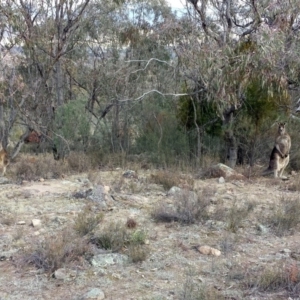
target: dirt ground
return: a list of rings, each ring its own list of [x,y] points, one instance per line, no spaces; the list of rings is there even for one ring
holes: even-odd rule
[[[99,171],[97,175],[102,185],[111,188],[107,194],[111,198],[107,206],[97,208],[105,213],[102,225],[114,221],[126,223],[129,217],[137,221],[137,228],[145,230],[147,234],[146,244],[149,250],[147,257],[144,261],[137,263],[130,262],[122,263],[115,262],[101,267],[90,264],[86,259],[62,266],[65,272],[62,278],[55,278],[52,274],[23,263],[20,259],[24,253],[51,235],[57,235],[65,228],[72,228],[75,218],[92,200],[74,197],[75,192],[84,190],[93,185],[87,178],[87,174],[72,175],[62,179],[43,180],[35,182],[9,183],[0,185],[0,299],[146,299],[220,299],[218,295],[222,295],[224,299],[297,299],[297,292],[293,293],[284,288],[264,290],[257,288],[257,282],[252,278],[259,278],[262,270],[282,265],[288,274],[294,268],[297,278],[299,264],[297,257],[300,247],[299,224],[282,235],[277,235],[266,221],[284,200],[300,197],[297,188],[298,180],[296,175],[287,181],[281,181],[270,178],[256,178],[248,180],[231,180],[221,184],[217,178],[198,179],[194,176],[192,190],[205,197],[209,197],[210,204],[208,210],[212,216],[218,216],[218,210],[221,217],[213,217],[187,225],[176,222],[154,222],[152,212],[154,207],[160,203],[173,204],[173,199],[161,185],[152,183],[150,179],[155,170],[137,170],[135,176],[123,177],[125,170],[117,169],[112,171]],[[228,227],[229,218],[222,218],[222,212],[228,212],[234,205],[239,206],[247,205],[252,207],[250,212],[233,230]],[[198,250],[201,245],[208,245],[221,251],[221,255],[217,256],[201,254]],[[100,289],[104,295],[89,297],[87,293],[96,288]],[[41,225],[34,227],[31,222],[35,219],[41,220]],[[92,202],[93,206],[97,207],[97,203]]]

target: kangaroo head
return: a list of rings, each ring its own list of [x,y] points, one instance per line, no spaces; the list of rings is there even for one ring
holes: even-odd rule
[[[286,123],[284,122],[279,122],[278,125],[278,133],[280,134],[284,134],[285,132],[285,127]]]

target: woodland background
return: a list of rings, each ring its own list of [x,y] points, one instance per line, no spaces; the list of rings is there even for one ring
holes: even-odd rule
[[[113,157],[115,162],[137,160],[157,166],[191,166],[195,168],[205,167],[213,162],[225,162],[233,167],[237,164],[267,163],[277,128],[276,121],[288,121],[288,130],[292,137],[291,168],[300,169],[300,155],[297,151],[300,119],[297,115],[297,102],[300,97],[300,2],[296,0],[187,0],[184,11],[176,12],[171,9],[165,0],[77,0],[5,0],[0,3],[0,137],[4,148],[8,145],[12,159],[21,151],[54,152],[56,158],[64,158],[73,151],[83,153],[93,159],[93,165],[102,165],[108,156]],[[23,146],[33,131],[38,135],[39,147]]]

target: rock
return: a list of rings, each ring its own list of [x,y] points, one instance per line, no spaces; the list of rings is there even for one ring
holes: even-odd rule
[[[77,199],[82,199],[86,198],[91,195],[92,195],[93,191],[91,188],[90,189],[81,191],[79,191],[73,194],[73,197]]]
[[[173,186],[167,193],[168,196],[174,196],[176,194],[180,193],[182,189],[176,186]]]
[[[224,177],[221,176],[220,178],[219,176],[218,183],[223,184],[225,183],[225,181]]]
[[[65,269],[63,268],[59,268],[61,269],[57,269],[54,273],[54,277],[57,279],[61,280],[65,280],[67,277],[67,273]]]
[[[105,299],[105,295],[103,291],[101,289],[97,288],[94,288],[89,291],[89,292],[84,295],[82,299],[85,300],[101,300]]]
[[[91,263],[93,266],[98,267],[105,267],[111,265],[116,265],[114,264],[122,265],[128,262],[128,256],[122,254],[114,253],[110,253],[106,254],[102,254],[96,255],[92,258]]]
[[[0,177],[0,185],[3,184],[8,184],[11,182],[7,179],[9,178],[4,177]]]
[[[200,253],[206,255],[220,256],[221,255],[221,251],[219,250],[206,245],[205,246],[201,246],[197,248]]]
[[[91,195],[88,196],[88,200],[89,199],[95,202],[96,202],[102,206],[105,207],[107,206],[105,200],[105,195],[106,195],[104,187],[101,185],[96,185],[94,189],[92,191]]]
[[[237,172],[233,169],[221,163],[211,167],[208,175],[209,175],[212,177],[222,177],[225,179],[231,179],[242,180],[246,180],[246,177],[243,175]]]
[[[35,227],[41,227],[41,220],[39,219],[33,219],[31,222],[32,226]]]
[[[137,178],[137,175],[135,171],[131,170],[126,170],[122,175],[123,177],[128,178]]]
[[[17,225],[25,225],[27,223],[24,221],[19,221],[18,220]]]
[[[258,232],[258,233],[263,234],[267,234],[269,231],[268,227],[264,226],[266,225],[258,224],[256,227],[256,228]]]
[[[41,178],[37,181],[42,182],[46,181],[45,180],[44,178]]]

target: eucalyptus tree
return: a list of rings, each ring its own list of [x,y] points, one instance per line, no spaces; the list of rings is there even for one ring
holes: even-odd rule
[[[162,38],[161,28],[166,24],[167,20],[173,16],[171,10],[163,0],[142,1],[138,0],[118,1],[120,2],[95,1],[89,8],[89,24],[86,28],[86,33],[89,37],[85,42],[85,47],[89,49],[88,57],[81,56],[76,63],[81,65],[80,72],[74,70],[73,79],[80,89],[86,93],[88,97],[87,109],[93,117],[94,141],[100,141],[107,146],[110,151],[116,152],[121,151],[128,152],[133,144],[134,137],[141,128],[147,114],[153,118],[153,112],[146,110],[151,100],[157,98],[158,92],[163,93],[170,90],[174,83],[169,73],[174,71],[173,66],[168,65],[171,55],[168,42]]]
[[[12,84],[17,85],[16,80],[19,82],[13,93],[7,86],[4,90],[4,95],[9,97],[10,102],[4,103],[11,112],[10,116],[17,117],[22,124],[39,132],[49,140],[53,141],[53,125],[56,109],[64,104],[68,99],[65,89],[67,85],[66,66],[70,63],[72,50],[80,46],[80,30],[84,21],[83,16],[91,0],[80,1],[66,0],[45,1],[41,0],[36,1],[28,0],[7,0],[1,2],[0,8],[1,16],[1,27],[4,31],[4,37],[2,41],[2,50],[10,57],[18,57],[18,63],[8,65],[15,75]],[[25,132],[12,155],[15,156],[27,137]],[[12,124],[4,130],[5,134],[1,139],[7,141]]]
[[[238,112],[247,107],[247,91],[254,82],[258,82],[261,88],[265,88],[267,92],[263,101],[275,101],[279,104],[272,108],[279,112],[281,107],[287,114],[292,106],[288,99],[291,95],[290,91],[291,87],[298,89],[299,60],[295,54],[299,41],[299,1],[289,1],[285,2],[274,0],[257,1],[253,0],[225,0],[221,1],[209,0],[200,1],[196,0],[186,0],[187,14],[183,16],[180,25],[180,38],[176,45],[176,52],[180,63],[181,73],[193,91],[198,89],[201,93],[205,92],[205,97],[214,103],[217,111],[224,124],[225,134],[228,145],[228,154],[231,165],[234,166],[237,158],[238,141],[234,129],[237,119]],[[256,105],[256,101],[252,101],[251,106]],[[272,96],[277,94],[277,98]]]

